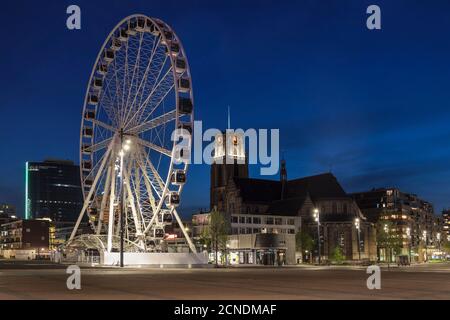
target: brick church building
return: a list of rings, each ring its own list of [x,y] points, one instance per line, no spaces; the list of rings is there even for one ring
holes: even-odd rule
[[[262,233],[270,234],[285,233],[308,232],[313,238],[317,239],[317,223],[313,217],[313,213],[318,210],[320,218],[321,252],[321,260],[329,260],[335,247],[340,247],[344,256],[345,260],[376,260],[376,235],[374,225],[365,218],[358,206],[351,196],[347,194],[332,173],[326,173],[292,180],[288,180],[286,162],[282,160],[279,180],[270,180],[250,178],[243,144],[244,138],[235,134],[230,137],[215,138],[220,144],[216,150],[216,160],[221,157],[220,161],[215,161],[211,167],[210,203],[211,209],[215,207],[227,217],[231,223],[231,235]],[[266,217],[267,224],[262,228],[251,228],[252,219],[246,219],[245,217]],[[297,219],[300,223],[294,222],[298,230],[286,230],[282,226],[288,222],[290,217]],[[294,261],[298,262],[306,257],[305,253],[296,252]],[[359,232],[354,224],[359,220]],[[225,161],[226,157],[231,158],[235,161]],[[276,219],[285,216],[286,220]],[[317,257],[317,247],[314,253]],[[360,249],[357,248],[360,241]],[[230,147],[226,146],[231,143]]]

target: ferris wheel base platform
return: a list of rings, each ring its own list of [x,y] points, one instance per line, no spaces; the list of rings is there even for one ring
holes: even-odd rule
[[[204,253],[151,253],[129,252],[124,252],[124,265],[129,266],[183,266],[204,265],[208,265],[208,256]],[[116,252],[104,252],[101,264],[105,266],[116,266],[120,264],[120,253]]]

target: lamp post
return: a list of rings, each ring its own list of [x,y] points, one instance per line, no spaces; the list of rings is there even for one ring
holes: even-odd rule
[[[313,215],[315,220],[317,223],[318,244],[318,263],[320,266],[321,262],[321,252],[320,235],[320,213],[318,209],[316,208],[315,207]]]
[[[229,264],[229,252],[230,244],[227,243],[226,246],[226,253],[225,258],[226,266],[230,265]]]
[[[411,235],[411,231],[410,227],[407,227],[406,229],[406,233],[408,240],[408,245],[409,261],[410,265],[412,261],[411,256],[411,249],[412,243],[411,245],[412,240]]]
[[[123,268],[124,266],[124,209],[125,202],[124,187],[124,177],[123,173],[124,163],[124,158],[125,152],[130,150],[131,146],[131,140],[127,139],[124,145],[124,137],[125,135],[122,128],[120,131],[120,150],[119,154],[120,158],[120,176],[119,174],[120,182],[120,211],[119,221],[120,223],[119,227],[120,241],[120,267]]]
[[[357,231],[358,241],[358,250],[359,260],[361,260],[361,248],[360,231],[360,220],[359,218],[355,218],[355,226]]]
[[[423,232],[423,240],[425,244],[425,261],[426,263],[428,259],[427,248],[427,232],[425,229]]]
[[[387,237],[386,246],[387,256],[388,264],[388,268],[389,266],[389,265],[391,257],[390,253],[389,238],[388,240],[389,236],[389,229],[387,224],[384,224],[384,231],[387,236],[386,239]]]

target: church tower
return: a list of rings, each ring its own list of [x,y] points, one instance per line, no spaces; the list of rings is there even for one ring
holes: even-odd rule
[[[225,189],[230,179],[237,178],[248,178],[248,164],[245,153],[244,135],[243,134],[232,132],[218,134],[215,138],[214,160],[211,166],[210,199],[210,206],[212,210],[215,206],[220,211],[225,211],[226,201]]]

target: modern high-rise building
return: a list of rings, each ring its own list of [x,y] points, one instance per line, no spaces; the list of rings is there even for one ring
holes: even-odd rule
[[[80,181],[80,174],[79,167],[71,161],[49,159],[42,162],[27,162],[25,176],[26,183],[25,202],[25,219],[31,219],[48,218],[55,222],[72,222],[77,219],[83,204],[83,198]]]

